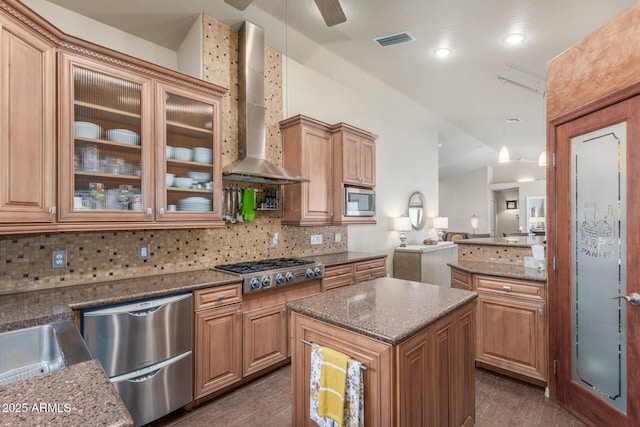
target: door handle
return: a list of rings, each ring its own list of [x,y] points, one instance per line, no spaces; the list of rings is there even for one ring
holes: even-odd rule
[[[626,296],[620,296],[610,298],[612,299],[624,299],[629,303],[634,306],[636,306],[640,305],[640,294],[636,293],[631,293],[630,295]]]

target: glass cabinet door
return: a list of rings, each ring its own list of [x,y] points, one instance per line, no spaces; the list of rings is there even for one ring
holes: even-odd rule
[[[149,102],[152,80],[86,59],[63,55],[62,66],[63,103],[61,122],[62,133],[61,168],[61,220],[111,221],[115,220],[138,221],[153,220],[151,182],[151,122]]]
[[[157,153],[157,180],[158,220],[166,221],[203,220],[220,220],[220,210],[218,204],[220,191],[221,175],[219,152],[220,136],[218,115],[220,106],[219,99],[166,84],[158,84],[157,137],[159,144]]]

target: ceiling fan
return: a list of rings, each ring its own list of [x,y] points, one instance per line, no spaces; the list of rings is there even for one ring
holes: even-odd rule
[[[340,4],[339,0],[314,0],[327,26],[333,26],[342,23],[346,21],[346,17]],[[239,10],[244,10],[254,0],[225,0],[226,3]]]

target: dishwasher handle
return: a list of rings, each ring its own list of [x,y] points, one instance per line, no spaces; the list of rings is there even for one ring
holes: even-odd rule
[[[124,314],[129,314],[135,316],[145,316],[151,314],[166,305],[191,297],[191,293],[185,293],[181,294],[176,294],[160,298],[142,301],[137,301],[133,303],[128,303],[120,305],[107,307],[105,308],[84,310],[83,315],[86,316],[98,316]]]
[[[192,356],[192,350],[184,353],[156,364],[131,372],[118,376],[110,378],[110,383],[115,384],[124,381],[138,383],[149,380],[155,376],[164,368],[184,358]]]

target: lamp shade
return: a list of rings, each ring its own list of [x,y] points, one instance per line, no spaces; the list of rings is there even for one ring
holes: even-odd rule
[[[412,226],[411,221],[409,217],[398,217],[393,219],[393,225],[395,230],[398,231],[408,231],[412,230]]]
[[[434,217],[433,220],[433,228],[440,229],[444,229],[448,228],[448,217]]]
[[[538,162],[539,166],[547,166],[547,159],[546,150],[542,150],[539,156]]]
[[[470,220],[471,225],[474,230],[477,228],[478,228],[479,223],[479,219],[478,217],[474,215]]]

